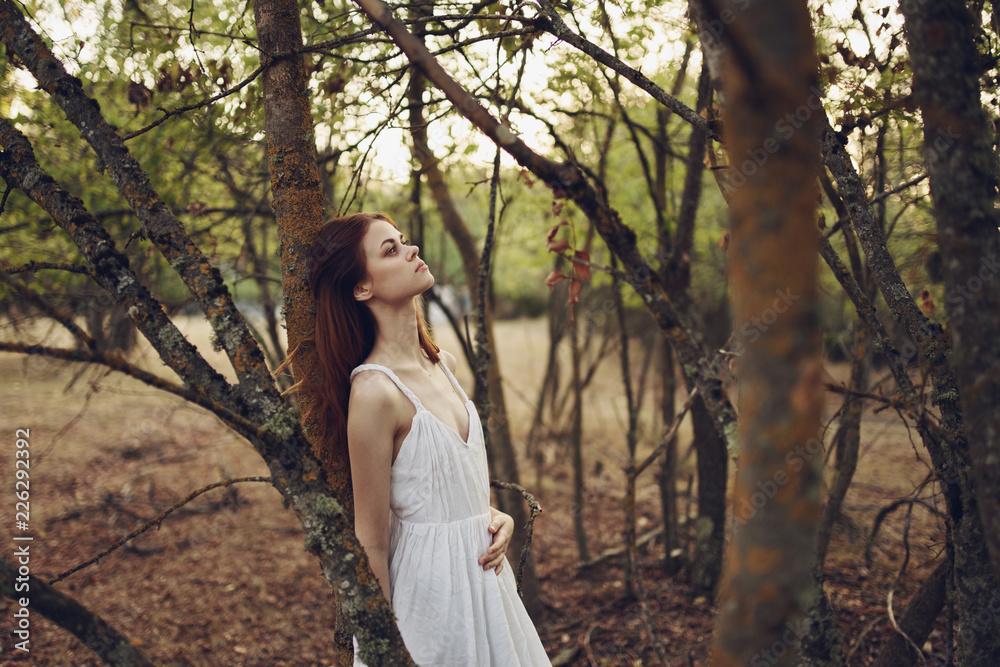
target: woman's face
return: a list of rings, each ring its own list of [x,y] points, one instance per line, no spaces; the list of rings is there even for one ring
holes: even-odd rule
[[[419,248],[406,243],[404,235],[389,222],[382,220],[373,220],[362,240],[367,266],[367,278],[355,286],[354,295],[360,301],[379,301],[387,303],[397,303],[409,300],[422,293],[434,284],[434,279],[427,266],[418,256]]]

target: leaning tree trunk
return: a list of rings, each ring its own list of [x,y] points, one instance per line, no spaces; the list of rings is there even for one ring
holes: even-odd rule
[[[0,594],[13,600],[11,615],[16,629],[18,624],[18,613],[22,609],[37,613],[72,633],[86,646],[96,653],[105,663],[114,667],[152,667],[153,663],[134,645],[115,628],[98,615],[72,598],[32,575],[24,576],[14,564],[16,557],[10,562],[0,558]],[[30,635],[18,635],[18,630],[14,629],[2,650],[13,662],[19,654],[17,644],[23,641],[26,648],[23,656],[29,659],[31,646]],[[20,601],[25,599],[23,584],[27,584],[29,592],[27,607],[20,607]],[[15,542],[15,557],[21,545]]]
[[[732,242],[729,252],[736,322],[767,322],[767,329],[740,327],[744,352],[740,360],[741,452],[733,502],[749,511],[740,514],[729,546],[720,594],[718,625],[712,665],[794,664],[798,656],[797,630],[818,592],[812,568],[813,539],[821,508],[819,500],[821,456],[813,456],[823,403],[821,345],[818,317],[817,231],[815,222],[818,145],[815,121],[788,136],[774,133],[779,120],[805,106],[817,70],[807,2],[787,0],[746,6],[724,1],[719,9],[737,16],[724,33],[729,42],[724,67],[726,145],[730,159]],[[745,170],[745,159],[763,151],[767,157]],[[780,298],[791,291],[797,297],[788,304]],[[734,178],[738,168],[746,182]]]
[[[880,651],[871,667],[911,667],[918,663],[918,656],[912,645],[922,647],[933,629],[935,621],[945,604],[948,580],[951,576],[952,566],[948,558],[944,558],[913,595],[897,623],[900,631],[894,631]]]
[[[956,590],[960,597],[980,597],[979,611],[989,614],[994,609],[982,606],[996,598],[1000,566],[1000,354],[1000,231],[1000,213],[997,209],[997,165],[987,120],[981,104],[979,80],[982,64],[974,43],[973,18],[965,4],[956,0],[941,0],[931,3],[907,2],[901,4],[914,72],[914,92],[924,120],[925,157],[944,268],[947,307],[953,341],[951,362],[956,372],[968,445],[968,456],[975,487],[962,494],[963,511],[978,513],[982,524],[971,537],[975,542],[985,539],[992,563],[992,577],[985,572],[979,556],[956,544]],[[993,624],[977,622],[980,615],[972,607],[963,622],[962,636],[976,639],[976,647],[960,645],[960,655],[971,664],[1000,655],[1000,635]]]

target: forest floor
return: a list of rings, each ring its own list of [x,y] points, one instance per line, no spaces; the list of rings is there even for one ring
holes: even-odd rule
[[[55,585],[109,621],[159,665],[335,665],[331,594],[314,557],[304,551],[301,525],[269,484],[246,483],[202,495],[135,540]],[[77,365],[0,353],[0,408],[5,430],[0,447],[3,558],[10,560],[13,549],[14,430],[31,429],[31,573],[47,580],[89,558],[197,488],[222,479],[268,473],[253,449],[208,413],[131,380]],[[904,558],[908,503],[889,515],[873,545],[871,564],[864,557],[874,517],[881,508],[911,495],[928,473],[924,455],[896,414],[867,412],[863,424],[860,464],[832,543],[827,568],[827,588],[851,665],[868,665],[892,631],[886,610],[890,589],[897,618],[943,548],[943,528],[926,505],[914,504],[908,530],[909,564],[892,587]],[[545,615],[536,625],[550,657],[567,665],[652,665],[659,664],[636,601],[624,599],[622,559],[614,558],[580,569],[571,516],[573,478],[564,437],[558,427],[544,440],[540,487],[529,461],[521,460],[521,481],[539,500],[545,512],[535,521],[534,553]],[[616,354],[603,361],[585,398],[586,529],[591,555],[622,544],[624,409]],[[663,545],[655,539],[639,550],[639,565],[658,633],[673,665],[706,665],[715,613],[714,600],[690,595],[687,567],[668,577],[661,568]],[[544,321],[515,321],[496,325],[511,425],[516,443],[525,443],[547,351]],[[13,603],[0,597],[0,665],[100,665],[98,658],[67,632],[36,614],[31,615],[31,653],[13,650]],[[640,535],[661,525],[655,465],[640,478],[638,505]],[[688,479],[695,466],[686,425],[680,435],[682,514],[692,515]],[[925,647],[928,665],[945,664],[946,628],[943,615]],[[647,391],[639,456],[655,447],[654,393]],[[203,326],[191,321],[188,326],[202,350],[212,350]],[[148,350],[137,357],[149,369],[164,368]],[[438,335],[443,348],[459,351],[448,331]],[[830,381],[843,380],[845,368],[830,367]],[[828,416],[836,412],[837,398],[829,397]],[[467,369],[458,378],[468,388],[471,379]],[[925,487],[923,497],[940,506]],[[220,370],[225,363],[208,353]]]

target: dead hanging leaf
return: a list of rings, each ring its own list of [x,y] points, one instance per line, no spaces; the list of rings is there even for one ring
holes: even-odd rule
[[[562,226],[568,225],[567,221],[563,220],[549,230],[546,236],[546,246],[549,251],[560,253],[570,248],[568,241],[561,239],[555,239],[556,235]]]
[[[331,97],[343,91],[346,82],[341,76],[336,75],[324,81],[323,90],[327,97]]]
[[[525,168],[520,171],[519,176],[524,180],[525,184],[528,188],[533,188],[534,182],[530,176],[530,172]]]
[[[555,240],[548,241],[546,245],[547,249],[552,252],[561,253],[566,250],[570,248],[569,242],[564,239],[553,239]]]
[[[569,277],[557,271],[553,270],[546,279],[545,283],[550,290],[558,283],[564,280],[569,279]]]
[[[129,84],[127,96],[130,103],[136,107],[136,113],[148,107],[152,94],[143,84],[132,80]]]
[[[590,280],[591,276],[590,257],[589,253],[582,251],[574,251],[574,259],[579,260],[579,262],[575,261],[573,262],[574,271],[577,277],[582,280]]]
[[[568,304],[574,304],[579,303],[579,296],[582,286],[582,282],[574,277],[570,282]]]
[[[162,93],[171,92],[174,88],[174,81],[167,69],[164,66],[159,68],[160,75],[156,82],[156,90]]]
[[[936,307],[933,296],[927,288],[921,290],[920,297],[922,302],[920,308],[925,312],[929,314],[936,312]]]
[[[553,216],[559,216],[565,204],[565,201],[558,201],[554,200],[552,203],[552,210]]]

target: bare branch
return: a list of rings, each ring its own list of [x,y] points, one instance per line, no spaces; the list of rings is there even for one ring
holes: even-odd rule
[[[186,233],[183,226],[152,187],[149,177],[130,153],[117,133],[101,115],[98,104],[86,94],[79,79],[69,76],[62,64],[29,25],[11,0],[0,0],[0,27],[3,41],[9,52],[16,54],[35,78],[40,88],[49,93],[97,154],[119,191],[129,204],[142,224],[145,235],[157,246],[194,296],[236,371],[244,401],[269,417],[281,408],[281,401],[267,368],[264,356],[235,305],[218,269],[212,265]]]
[[[150,386],[178,396],[210,411],[238,433],[246,437],[265,441],[277,446],[278,442],[270,432],[233,412],[198,389],[192,389],[178,385],[146,371],[128,362],[119,354],[96,351],[74,350],[0,341],[0,351],[10,352],[41,356],[69,361],[88,363],[97,363],[130,376]]]
[[[570,30],[548,0],[537,0],[545,21],[545,29],[555,36],[573,46],[595,60],[617,72],[697,129],[703,132],[712,139],[721,140],[718,129],[695,111],[688,107],[633,68],[625,64],[596,45]]]
[[[33,272],[41,270],[58,270],[85,275],[92,276],[92,272],[85,266],[63,263],[35,261],[33,260],[25,264],[16,266],[6,269],[7,276],[22,273]]]
[[[90,565],[98,562],[104,557],[116,550],[132,539],[154,527],[158,529],[165,518],[178,509],[190,502],[195,498],[209,491],[217,488],[228,487],[234,484],[248,482],[272,482],[271,477],[251,476],[239,478],[228,479],[206,485],[192,492],[153,518],[144,523],[112,545],[103,550],[94,557],[75,566],[51,579],[48,583],[52,585],[81,570]]]
[[[39,167],[28,140],[5,120],[0,118],[0,145],[4,149],[0,156],[0,178],[24,191],[26,195],[42,207],[69,236],[93,267],[99,268],[94,274],[96,281],[131,318],[139,330],[153,343],[162,360],[188,384],[197,387],[216,400],[228,404],[232,395],[232,388],[219,373],[207,363],[197,350],[180,332],[166,314],[161,305],[147,290],[132,271],[127,258],[118,251],[106,230],[97,223],[79,200],[67,192]]]
[[[47,315],[60,324],[81,343],[91,350],[96,350],[97,346],[93,338],[75,323],[71,314],[59,308],[40,295],[34,292],[21,282],[11,280],[6,272],[0,271],[0,281],[14,289],[26,301],[35,305]]]

